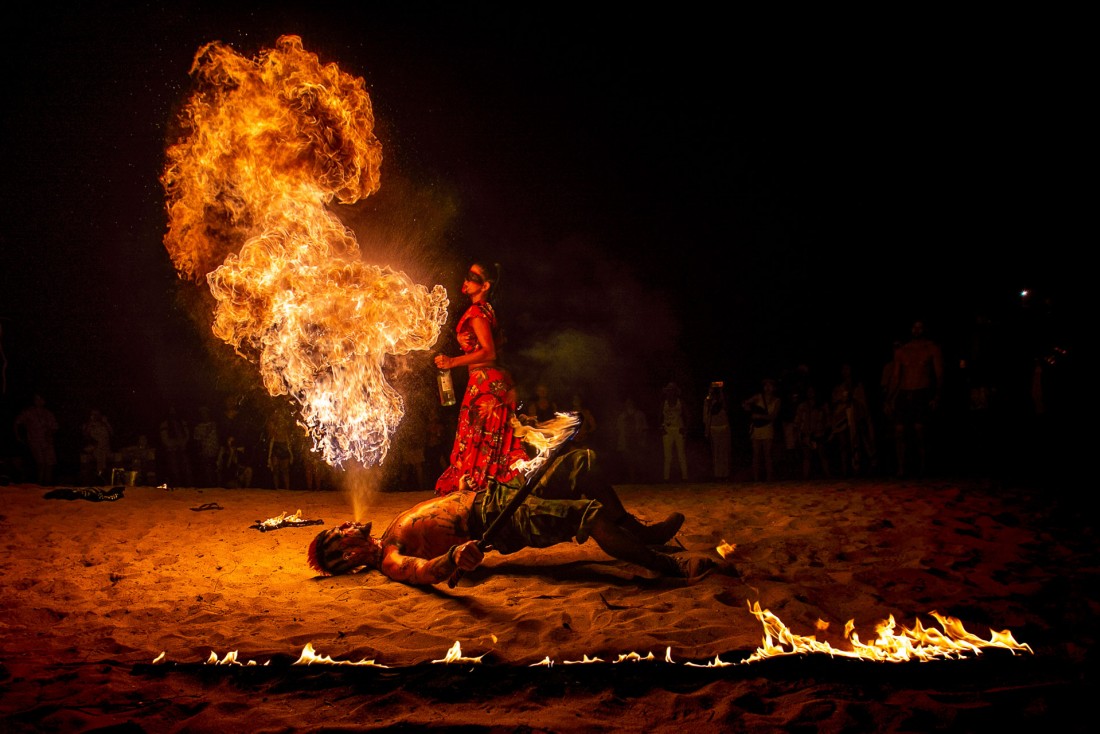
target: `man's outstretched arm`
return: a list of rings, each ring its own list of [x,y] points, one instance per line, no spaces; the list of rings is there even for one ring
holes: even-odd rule
[[[459,545],[454,546],[446,553],[431,559],[428,559],[402,554],[397,546],[389,546],[385,551],[380,567],[381,572],[390,579],[414,585],[433,585],[448,579],[458,568],[468,572],[481,564],[484,554],[475,541],[468,541]]]

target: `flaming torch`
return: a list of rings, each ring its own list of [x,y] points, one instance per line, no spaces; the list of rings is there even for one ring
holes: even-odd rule
[[[448,297],[440,284],[429,290],[393,268],[363,263],[354,233],[328,208],[332,203],[351,204],[379,190],[382,145],[375,136],[372,106],[363,81],[305,51],[300,37],[287,35],[251,60],[216,41],[199,48],[190,71],[196,87],[180,118],[185,135],[169,148],[161,181],[167,193],[168,229],[163,242],[181,278],[207,284],[215,302],[211,330],[242,357],[256,364],[269,395],[289,395],[300,407],[300,421],[325,461],[335,467],[353,459],[369,467],[384,461],[391,437],[404,415],[404,401],[383,374],[386,360],[433,347],[447,318]]]

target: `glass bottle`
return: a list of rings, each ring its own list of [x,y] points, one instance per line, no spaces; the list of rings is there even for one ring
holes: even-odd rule
[[[437,379],[440,402],[443,407],[450,406],[456,404],[456,399],[450,369],[438,369]]]

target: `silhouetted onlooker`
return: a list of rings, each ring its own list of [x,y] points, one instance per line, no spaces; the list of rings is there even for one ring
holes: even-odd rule
[[[88,418],[82,426],[82,433],[84,440],[84,448],[81,458],[83,479],[89,484],[93,482],[106,483],[109,479],[107,471],[114,431],[108,419],[97,409],[92,409]]]
[[[805,389],[805,395],[797,407],[794,420],[798,436],[801,459],[801,474],[803,479],[810,479],[813,475],[815,461],[822,476],[829,479],[832,475],[826,446],[829,422],[828,409],[819,401],[814,385],[807,385]]]
[[[195,425],[192,433],[192,437],[196,446],[199,479],[205,487],[218,487],[217,462],[220,445],[218,426],[208,406],[199,406],[199,420]]]
[[[752,468],[754,481],[758,482],[763,480],[774,481],[774,442],[777,430],[776,426],[780,414],[781,400],[778,394],[776,380],[766,377],[762,382],[762,390],[743,402],[742,408],[750,413],[750,438],[752,446]]]
[[[621,478],[631,483],[638,483],[643,477],[642,465],[645,458],[648,423],[646,416],[637,406],[632,398],[627,397],[616,420],[617,426],[616,447],[620,460]]]
[[[135,484],[139,483],[149,487],[156,484],[157,477],[156,460],[156,450],[149,442],[146,434],[139,434],[135,444],[123,448],[121,452],[125,467],[133,474]]]
[[[550,397],[548,387],[544,384],[539,384],[536,388],[534,396],[524,409],[524,415],[540,423],[551,420],[555,415],[558,410],[556,403]]]
[[[728,479],[730,475],[731,441],[731,429],[727,403],[725,395],[723,382],[712,382],[703,409],[704,436],[710,444],[711,450],[713,479]]]
[[[597,422],[595,417],[591,410],[585,404],[582,397],[579,393],[575,393],[572,398],[571,406],[571,410],[579,414],[581,418],[581,423],[572,441],[572,445],[582,446],[586,446],[590,444],[592,435],[597,430]]]
[[[910,340],[896,350],[890,401],[893,411],[898,477],[905,476],[912,466],[911,461],[915,461],[918,477],[927,472],[927,428],[934,412],[939,406],[944,380],[944,370],[942,352],[939,346],[925,335],[923,322],[918,320],[912,324]]]
[[[831,396],[831,414],[830,441],[837,459],[837,466],[842,477],[867,472],[876,465],[875,435],[866,393],[862,383],[855,378],[850,364],[846,363],[841,366],[841,380],[834,386]]]
[[[233,395],[225,399],[224,409],[219,422],[219,436],[221,443],[218,462],[219,484],[226,487],[251,487],[255,457],[259,455],[259,440],[258,433],[252,422],[252,416],[240,408],[243,400]]]
[[[292,420],[280,411],[276,410],[271,416],[267,424],[267,465],[272,474],[273,485],[275,489],[290,489],[290,470],[294,461],[293,442],[291,434]]]
[[[15,419],[14,426],[17,439],[27,445],[36,468],[36,481],[41,486],[48,486],[52,484],[54,471],[57,462],[55,442],[55,435],[59,429],[59,424],[54,414],[47,408],[45,399],[41,395],[35,394],[32,405],[23,410]]]
[[[166,474],[165,481],[174,486],[193,486],[193,478],[189,450],[191,435],[189,424],[178,413],[175,406],[170,406],[166,417],[161,423],[159,429],[162,471]]]
[[[668,482],[671,477],[671,469],[674,457],[679,467],[682,481],[688,481],[688,473],[685,448],[687,419],[685,406],[682,400],[679,386],[671,382],[663,389],[663,400],[661,406],[663,458],[663,479]]]

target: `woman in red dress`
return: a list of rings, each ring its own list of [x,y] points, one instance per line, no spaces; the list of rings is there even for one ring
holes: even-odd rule
[[[464,280],[461,291],[472,301],[470,307],[463,313],[456,327],[457,340],[463,354],[456,357],[437,355],[435,365],[442,370],[466,365],[469,371],[469,380],[460,409],[456,434],[449,465],[436,482],[435,491],[442,496],[458,490],[460,477],[468,476],[468,491],[484,490],[488,479],[508,484],[520,475],[513,463],[528,458],[521,441],[514,435],[512,421],[516,408],[515,384],[509,372],[498,365],[499,329],[495,312],[490,302],[491,290],[499,275],[498,268],[474,262]]]

